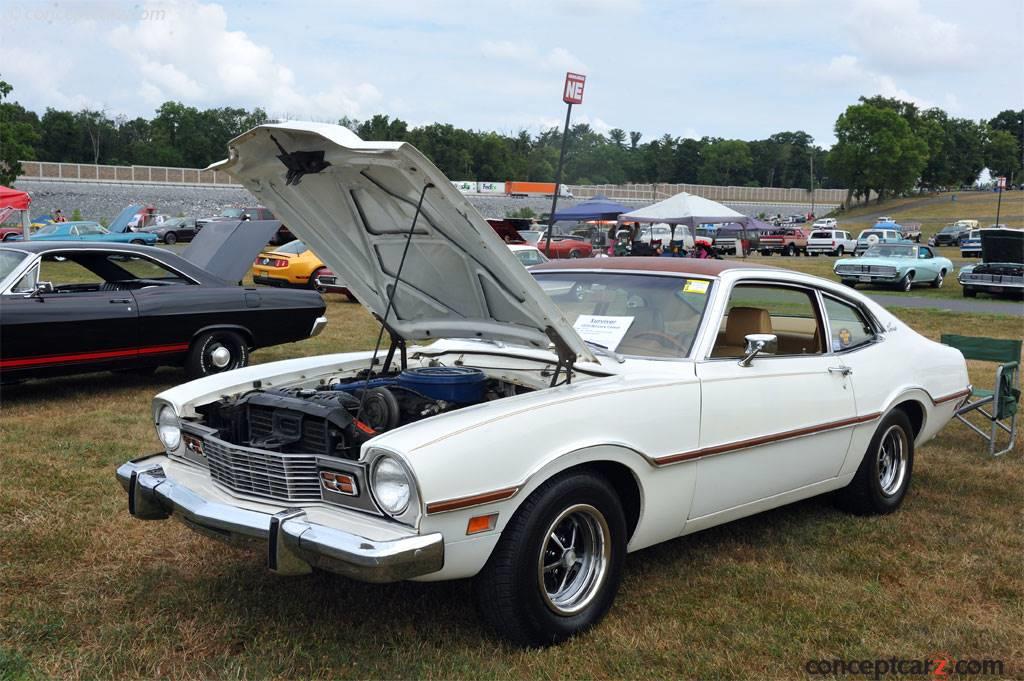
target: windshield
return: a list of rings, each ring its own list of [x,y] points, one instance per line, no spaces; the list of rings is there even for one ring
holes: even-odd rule
[[[944,233],[952,233],[961,231],[961,227],[957,225],[948,225],[941,230]]]
[[[520,236],[526,241],[532,244],[536,244],[539,240],[542,234],[540,231],[526,230],[519,230]]]
[[[587,272],[535,272],[537,281],[565,315],[583,339],[626,355],[663,358],[683,358],[689,355],[706,308],[712,285],[710,280],[675,276]]]
[[[39,228],[34,234],[37,236],[43,236],[52,235],[57,233],[60,225],[57,223],[52,223]]]
[[[3,249],[5,250],[0,250],[0,281],[6,278],[24,259],[28,257],[27,253],[20,251]]]
[[[307,251],[308,249],[304,244],[304,243],[298,240],[294,240],[274,250],[274,252],[279,253],[299,255]]]
[[[864,255],[866,257],[895,257],[899,258],[906,257],[915,257],[913,246],[874,246],[867,249]]]
[[[222,211],[221,216],[223,217],[240,219],[245,213],[244,209],[240,208],[227,208]]]
[[[161,223],[152,226],[147,229],[173,228],[177,227],[182,224],[185,220],[185,218],[171,218],[165,220]]]

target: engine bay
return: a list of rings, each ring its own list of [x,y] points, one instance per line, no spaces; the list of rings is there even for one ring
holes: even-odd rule
[[[463,366],[425,366],[369,377],[364,371],[351,378],[339,378],[310,387],[257,388],[233,398],[227,398],[200,408],[206,425],[217,430],[218,438],[230,443],[274,452],[312,454],[358,460],[362,444],[378,435],[413,422],[469,406],[526,392],[532,389],[487,376],[481,369]]]

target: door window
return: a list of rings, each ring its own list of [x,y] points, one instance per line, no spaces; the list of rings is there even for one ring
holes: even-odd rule
[[[721,322],[712,357],[737,358],[745,355],[745,337],[750,334],[765,333],[776,335],[778,340],[776,356],[823,354],[821,324],[817,314],[813,295],[808,291],[796,288],[761,285],[737,285],[732,291],[726,312]]]
[[[931,250],[927,247],[919,247],[919,259],[929,259],[933,257]]]
[[[48,254],[43,256],[39,264],[38,272],[33,271],[32,276],[36,276],[38,282],[49,282],[55,291],[64,293],[93,291],[100,290],[105,281],[102,277],[78,263],[58,254]],[[30,282],[27,278],[17,285],[16,290],[31,290],[35,288],[34,282]]]
[[[121,254],[112,254],[107,257],[108,261],[130,275],[130,277],[123,277],[119,275],[115,278],[119,280],[127,278],[149,280],[156,280],[180,282],[186,282],[178,273],[155,261],[141,256]]]
[[[101,235],[105,233],[105,230],[100,225],[94,224],[88,224],[77,226],[78,234],[82,236],[91,235]]]
[[[862,312],[852,305],[826,296],[824,300],[825,313],[828,319],[831,335],[830,343],[833,352],[841,352],[853,349],[873,341],[876,337],[874,331]]]

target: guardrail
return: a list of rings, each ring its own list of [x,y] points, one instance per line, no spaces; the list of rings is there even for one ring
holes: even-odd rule
[[[174,185],[199,185],[232,187],[236,188],[241,186],[227,173],[209,170],[152,166],[126,166],[30,161],[21,161],[23,171],[18,180],[43,180]]]

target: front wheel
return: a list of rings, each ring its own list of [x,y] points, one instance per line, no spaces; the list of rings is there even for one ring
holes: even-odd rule
[[[900,506],[911,483],[914,452],[914,436],[910,421],[906,413],[898,409],[891,412],[882,420],[854,477],[848,486],[838,492],[837,501],[842,508],[858,515],[876,515],[892,513]]]
[[[899,286],[902,291],[907,292],[911,291],[913,284],[913,273],[908,273],[900,282]]]
[[[318,290],[323,292],[322,288],[318,287],[317,279],[320,275],[326,268],[324,267],[320,267],[313,271],[310,276],[307,285],[307,287],[313,290]]]
[[[164,236],[163,240],[166,245],[171,245],[175,244],[177,240],[177,235],[173,232],[167,232]]]
[[[845,279],[841,281],[845,285],[851,288],[856,288],[857,284],[856,280]]]
[[[931,286],[934,288],[940,288],[943,286],[944,278],[946,274],[945,270],[941,270],[937,276],[936,279],[931,282]]]
[[[218,330],[201,334],[192,344],[185,365],[186,372],[189,378],[198,378],[243,367],[248,364],[249,355],[248,346],[238,333],[226,330]]]
[[[966,287],[962,289],[963,297],[973,298],[977,298],[977,291],[974,289],[966,288]]]
[[[129,243],[136,245],[145,245],[145,241],[141,239],[132,239]]]
[[[626,523],[621,504],[614,490],[604,478],[585,471],[566,475],[546,482],[525,501],[509,522],[487,563],[474,580],[474,591],[479,615],[498,635],[519,646],[531,647],[552,645],[585,631],[600,621],[612,605],[620,583],[626,543]]]
[[[575,259],[581,257],[581,255],[580,251],[576,249],[573,249],[569,251],[568,257],[571,259]]]

